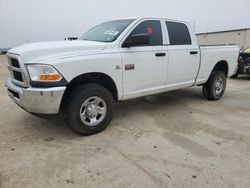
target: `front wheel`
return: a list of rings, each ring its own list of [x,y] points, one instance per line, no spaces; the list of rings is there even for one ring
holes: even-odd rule
[[[80,87],[74,91],[71,95],[65,108],[65,118],[67,123],[71,129],[80,134],[86,136],[95,134],[100,132],[104,130],[108,125],[112,119],[113,115],[114,107],[114,100],[111,94],[107,89],[100,85],[94,84],[87,84]]]
[[[209,100],[219,100],[224,94],[226,88],[226,84],[227,82],[225,72],[216,70],[212,72],[208,80],[204,86],[203,84],[202,92],[203,90],[203,95]]]

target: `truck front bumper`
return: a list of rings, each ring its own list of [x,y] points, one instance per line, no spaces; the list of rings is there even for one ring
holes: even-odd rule
[[[64,87],[39,88],[31,88],[33,87],[25,88],[16,85],[12,83],[11,79],[8,79],[6,83],[6,87],[8,88],[8,94],[11,99],[22,108],[27,111],[32,113],[47,114],[58,114],[59,112],[60,107],[63,95],[66,89],[66,86]]]

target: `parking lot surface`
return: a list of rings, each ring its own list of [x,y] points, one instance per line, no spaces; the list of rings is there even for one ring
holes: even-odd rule
[[[7,68],[7,60],[5,56],[0,56],[0,148],[0,187],[111,187],[141,187],[145,188],[168,187],[250,187],[250,76],[241,76],[235,80],[229,79],[227,90],[223,99],[215,102],[208,101],[203,98],[200,87],[180,90],[154,96],[124,102],[117,104],[114,118],[110,126],[102,133],[88,137],[82,137],[72,132],[62,120],[53,119],[49,120],[37,118],[22,110],[8,98],[4,84],[9,75]]]

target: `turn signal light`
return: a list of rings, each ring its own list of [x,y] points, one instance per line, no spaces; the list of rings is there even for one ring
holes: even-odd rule
[[[40,76],[40,80],[43,81],[58,81],[62,78],[61,75],[57,74],[49,74],[45,75],[47,74],[43,74],[41,75]]]

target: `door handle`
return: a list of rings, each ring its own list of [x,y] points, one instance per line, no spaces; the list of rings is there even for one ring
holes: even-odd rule
[[[155,56],[158,57],[162,57],[166,56],[166,53],[156,53]]]
[[[190,51],[190,54],[193,55],[194,55],[198,54],[198,51]]]

